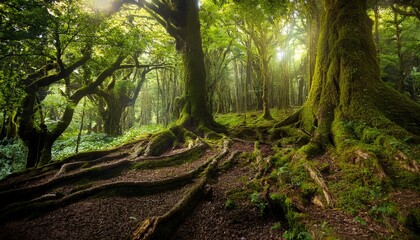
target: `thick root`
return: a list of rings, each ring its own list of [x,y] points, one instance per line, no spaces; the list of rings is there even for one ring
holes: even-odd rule
[[[132,168],[141,169],[150,169],[160,167],[170,166],[182,164],[187,160],[192,161],[198,156],[202,154],[209,146],[199,141],[197,145],[190,149],[186,149],[180,152],[173,154],[165,155],[157,157],[145,157],[134,159],[124,159],[110,163],[104,163],[103,159],[94,160],[102,165],[92,166],[91,162],[76,162],[63,164],[60,170],[48,181],[34,186],[19,188],[10,188],[1,192],[0,193],[0,209],[12,203],[27,201],[31,199],[36,198],[45,194],[51,189],[59,187],[76,180],[87,179],[90,181],[110,178],[120,173],[126,169]]]
[[[200,200],[211,192],[211,188],[208,184],[215,169],[220,159],[226,156],[228,152],[228,142],[224,141],[224,148],[222,153],[213,159],[204,172],[202,177],[186,194],[172,209],[162,216],[152,217],[139,223],[138,226],[132,235],[132,240],[137,240],[168,239],[171,235],[191,212]]]
[[[316,168],[313,168],[307,164],[304,164],[305,169],[309,172],[310,176],[317,184],[322,190],[326,202],[328,207],[334,207],[333,199],[331,193],[326,184],[322,176]],[[318,204],[321,205],[323,204]]]

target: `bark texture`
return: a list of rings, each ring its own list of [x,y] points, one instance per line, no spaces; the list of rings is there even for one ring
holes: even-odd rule
[[[174,1],[176,0],[164,1],[139,1],[125,0],[119,3],[121,5],[125,3],[133,4],[145,9],[156,21],[166,28],[167,32],[176,40],[176,48],[182,54],[184,70],[184,91],[182,103],[184,104],[177,123],[191,129],[202,127],[218,130],[221,129],[214,120],[207,104],[206,87],[206,72],[204,62],[204,58],[200,28],[199,13],[199,2],[196,0]]]
[[[342,126],[344,122],[355,121],[365,124],[370,127],[383,129],[388,134],[398,137],[407,135],[418,139],[420,132],[420,106],[385,85],[380,79],[379,67],[376,56],[376,51],[372,36],[372,20],[366,15],[366,0],[347,1],[343,0],[324,0],[325,10],[323,17],[318,47],[318,56],[312,85],[308,100],[302,109],[301,118],[303,126],[306,130],[313,133],[314,141],[322,145],[333,144],[339,147],[343,144],[343,140],[351,134],[349,130],[343,130]]]

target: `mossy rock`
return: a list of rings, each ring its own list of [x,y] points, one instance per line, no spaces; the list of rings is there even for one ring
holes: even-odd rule
[[[152,138],[146,148],[145,153],[146,156],[159,156],[163,154],[165,152],[169,150],[173,147],[175,142],[177,139],[176,135],[171,131],[170,130],[166,130],[160,133],[159,133]]]
[[[178,125],[176,125],[172,127],[168,130],[171,132],[176,136],[176,141],[180,142],[181,143],[187,142],[189,140],[195,140],[198,136],[193,133],[182,126]]]

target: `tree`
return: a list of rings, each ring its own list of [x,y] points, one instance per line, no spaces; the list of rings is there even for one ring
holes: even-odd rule
[[[312,141],[301,150],[310,156],[324,149],[334,147],[343,158],[351,160],[363,155],[362,159],[375,159],[376,163],[371,166],[380,172],[380,166],[377,155],[367,147],[360,145],[360,141],[365,141],[370,144],[377,144],[389,147],[386,151],[391,159],[401,150],[391,142],[401,138],[410,143],[418,143],[420,131],[420,106],[386,85],[380,80],[379,67],[376,57],[376,52],[372,36],[372,22],[366,13],[367,1],[363,0],[348,1],[344,0],[324,0],[326,11],[323,15],[318,47],[317,62],[313,81],[308,100],[302,109],[284,121],[280,125],[296,123],[312,135]],[[366,134],[374,129],[379,129],[378,133],[368,138]],[[408,161],[408,165],[417,163]]]
[[[19,26],[17,31],[8,33],[5,37],[13,47],[6,48],[5,57],[12,62],[20,63],[19,68],[13,70],[19,73],[19,84],[23,91],[18,108],[17,115],[18,134],[28,148],[28,154],[26,163],[27,167],[41,166],[47,164],[51,159],[51,148],[56,139],[64,132],[71,122],[76,105],[85,96],[93,93],[97,87],[116,71],[127,66],[122,63],[128,52],[132,49],[121,41],[117,41],[106,34],[106,26],[101,32],[101,27],[104,27],[99,17],[87,12],[82,6],[70,1],[64,1],[59,4],[52,4],[40,2],[30,3],[23,1],[23,5],[9,5],[10,13],[6,26],[12,25]],[[58,89],[64,97],[63,109],[53,114],[57,121],[51,123],[47,122],[43,102],[54,89]],[[42,23],[40,28],[33,32],[26,33],[24,29],[32,29],[25,26],[28,16],[32,16]],[[87,73],[93,70],[86,66],[93,57],[100,66],[100,70],[93,74]],[[22,8],[26,11],[16,12],[11,10]],[[30,58],[29,62],[25,65],[24,58]],[[107,59],[100,57],[109,54]],[[28,7],[34,11],[27,12]],[[124,39],[120,34],[118,39]],[[21,14],[23,18],[18,18]]]
[[[281,11],[285,8],[282,1],[275,3],[268,1],[256,1],[251,0],[238,2],[237,9],[241,12],[241,16],[239,18],[243,19],[243,24],[241,26],[242,30],[246,32],[249,36],[256,48],[257,52],[259,66],[258,67],[259,71],[258,75],[262,78],[262,96],[261,96],[263,108],[263,119],[272,119],[269,108],[268,96],[269,76],[269,64],[274,54],[274,44],[275,46],[274,37],[275,31],[274,25],[278,19],[277,17]]]
[[[409,16],[413,16],[420,20],[420,4],[418,1],[414,0],[394,0],[396,1],[391,1],[390,4],[392,6],[393,10],[397,12],[402,15]],[[390,1],[388,0],[387,0],[388,2]]]
[[[381,71],[381,76],[383,80],[393,85],[400,93],[410,94],[414,100],[416,94],[411,81],[413,69],[418,66],[418,54],[420,47],[418,34],[417,34],[420,24],[419,20],[414,17],[407,16],[398,14],[393,7],[384,7],[381,11],[381,22],[379,27],[380,33],[380,41],[381,51],[379,56]]]
[[[189,128],[196,128],[202,126],[215,129],[220,127],[214,120],[212,114],[209,110],[207,105],[206,88],[206,74],[204,62],[204,56],[202,48],[202,42],[200,30],[199,11],[199,5],[197,0],[189,0],[181,1],[171,0],[167,1],[159,0],[148,1],[138,0],[125,0],[115,4],[118,11],[124,3],[136,5],[147,10],[151,16],[159,22],[176,41],[176,49],[181,52],[183,58],[184,74],[184,94],[182,102],[183,109],[179,118],[178,123]]]
[[[208,98],[210,109],[214,112],[225,113],[231,110],[231,90],[229,83],[230,63],[235,59],[240,58],[239,54],[234,49],[238,47],[240,35],[234,33],[236,32],[235,23],[232,15],[228,8],[223,8],[212,2],[208,1],[203,3],[201,7],[200,16],[202,27],[203,46],[205,57],[205,64],[207,76],[207,84]]]
[[[44,164],[51,159],[51,146],[45,150],[43,146],[52,145],[50,136],[56,136],[62,124],[50,132],[45,124],[41,102],[48,93],[48,87],[52,84],[68,78],[73,71],[87,62],[91,56],[91,42],[82,37],[82,32],[91,30],[91,22],[73,6],[69,6],[66,12],[61,8],[67,6],[66,3],[56,5],[39,1],[10,1],[3,10],[7,15],[6,21],[2,22],[5,30],[2,34],[2,39],[8,45],[3,45],[4,54],[2,58],[8,62],[16,75],[14,77],[24,93],[20,95],[16,120],[19,136],[28,148],[27,167],[31,167],[41,162]],[[68,115],[63,115],[64,122],[70,120]],[[79,17],[80,23],[73,22],[75,16]],[[75,41],[75,38],[80,38],[80,41]]]
[[[142,68],[142,72],[138,73],[139,70],[130,71],[127,76],[123,76],[122,79],[117,81],[117,77],[113,77],[111,82],[103,89],[99,88],[96,90],[96,94],[102,97],[106,103],[106,108],[102,109],[101,113],[104,117],[104,132],[111,136],[122,135],[121,121],[122,116],[127,107],[134,105],[136,100],[145,81],[147,73],[155,69],[163,67],[160,65],[138,65],[130,67]]]

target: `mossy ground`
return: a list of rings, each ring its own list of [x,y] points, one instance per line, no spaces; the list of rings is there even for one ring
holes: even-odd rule
[[[395,234],[409,238],[413,236],[418,236],[418,213],[414,210],[407,213],[402,210],[397,201],[393,201],[391,197],[395,192],[408,190],[419,193],[420,179],[418,172],[412,171],[419,162],[420,146],[409,138],[401,139],[389,134],[390,129],[383,130],[376,127],[370,127],[360,122],[342,122],[333,126],[335,133],[343,133],[335,136],[334,142],[340,141],[339,145],[327,147],[323,149],[310,142],[311,137],[304,132],[292,127],[273,128],[267,132],[265,139],[271,142],[276,154],[270,158],[271,166],[269,173],[248,183],[248,189],[243,189],[229,193],[227,208],[234,207],[237,198],[241,199],[257,193],[262,197],[268,188],[271,193],[270,197],[262,200],[272,204],[276,201],[292,231],[288,232],[293,236],[293,231],[305,231],[303,225],[297,224],[305,222],[305,215],[300,214],[300,209],[304,209],[313,204],[318,204],[325,208],[336,209],[354,216],[354,222],[363,226],[367,224],[377,224],[390,229]],[[259,119],[260,113],[249,113],[247,117],[247,127],[242,128],[242,132],[254,137],[249,139],[260,140],[257,130],[274,124],[270,121],[266,122]],[[244,126],[243,114],[218,115],[215,119],[237,131],[239,127]],[[324,181],[333,198],[332,204],[328,205],[323,193],[324,189],[312,178],[306,168],[315,169]],[[317,231],[323,231],[314,235],[336,240],[337,234],[334,230],[334,226],[326,221]],[[272,111],[275,118],[282,119],[286,115],[276,115],[282,111]],[[367,222],[361,216],[367,216],[373,222]],[[410,229],[412,233],[399,229],[401,227]]]

